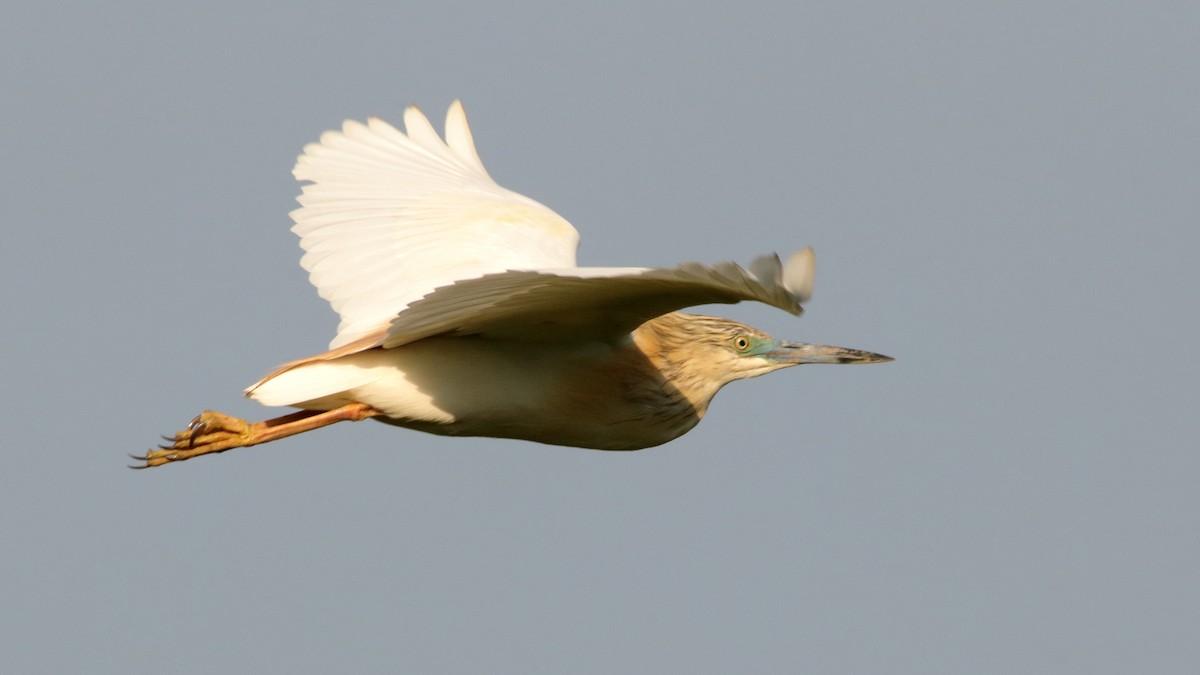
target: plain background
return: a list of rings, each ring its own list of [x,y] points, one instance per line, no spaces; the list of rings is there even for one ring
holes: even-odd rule
[[[1200,48],[1196,3],[354,3],[6,3],[0,15],[3,367],[0,487],[0,671],[116,673],[322,672],[505,673],[1186,673],[1200,668],[1200,358]],[[898,361],[876,367],[803,367],[727,387],[697,430],[664,447],[623,455],[485,439],[447,439],[365,422],[147,472],[128,471],[126,453],[142,451],[207,407],[255,419],[277,413],[240,398],[241,389],[280,362],[324,350],[337,320],[306,282],[287,214],[299,189],[288,172],[302,146],[346,118],[399,118],[415,102],[437,121],[455,97],[464,99],[483,159],[497,180],[556,209],[583,232],[583,265],[655,265],[735,259],[812,245],[819,255],[816,294],[803,319],[751,305],[711,309],[788,338],[882,351]]]

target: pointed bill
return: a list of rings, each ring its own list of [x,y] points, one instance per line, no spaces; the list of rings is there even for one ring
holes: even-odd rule
[[[777,361],[796,365],[814,363],[831,364],[879,363],[893,361],[893,358],[879,354],[860,350],[831,346],[789,342],[780,342],[778,348],[769,352],[767,356]]]

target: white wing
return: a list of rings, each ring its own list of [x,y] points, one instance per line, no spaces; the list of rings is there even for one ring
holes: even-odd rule
[[[331,350],[378,330],[404,308],[439,287],[461,280],[501,271],[574,267],[579,236],[569,222],[536,201],[502,188],[490,178],[478,157],[462,106],[457,100],[448,110],[445,143],[417,107],[408,108],[404,116],[407,135],[374,117],[364,124],[347,120],[341,132],[328,132],[304,150],[293,172],[297,179],[309,181],[298,200],[302,206],[291,214],[305,254],[300,262],[321,296],[329,301],[341,319]]]
[[[510,271],[462,281],[438,289],[400,312],[379,344],[388,349],[436,335],[471,335],[544,341],[619,338],[650,318],[690,306],[711,303],[733,303],[745,300],[761,301],[799,315],[811,292],[814,267],[813,250],[806,248],[791,256],[785,265],[774,254],[756,259],[747,269],[730,262],[709,266],[691,262],[670,269],[620,268],[580,268],[560,270]]]

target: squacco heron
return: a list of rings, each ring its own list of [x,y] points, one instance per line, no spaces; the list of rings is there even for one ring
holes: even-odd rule
[[[718,390],[733,381],[807,363],[878,363],[891,358],[855,349],[782,341],[733,320],[678,312],[698,304],[759,301],[799,315],[811,292],[815,258],[807,247],[783,261],[771,254],[747,265],[686,263],[672,269],[576,267],[577,230],[552,210],[493,181],[481,163],[461,103],[453,103],[447,115],[444,141],[417,107],[405,110],[405,133],[378,119],[347,123],[304,148],[293,174],[306,184],[292,217],[305,254],[300,262],[318,291],[341,317],[329,351],[285,364],[246,389],[245,395],[265,405],[299,408],[299,412],[255,423],[211,411],[202,412],[190,425],[138,459],[145,468],[272,441],[342,421],[372,418],[401,427],[445,435],[500,437],[603,450],[635,450],[667,443],[697,425]]]

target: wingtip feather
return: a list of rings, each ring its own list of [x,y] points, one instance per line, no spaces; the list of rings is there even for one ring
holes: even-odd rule
[[[802,302],[806,302],[810,299],[812,294],[815,270],[815,255],[812,247],[806,247],[792,254],[783,265],[783,272],[782,281],[785,288]]]
[[[475,170],[486,176],[487,172],[477,152],[464,108],[460,100],[456,99],[449,108],[445,122],[445,130],[446,142],[456,157]]]

